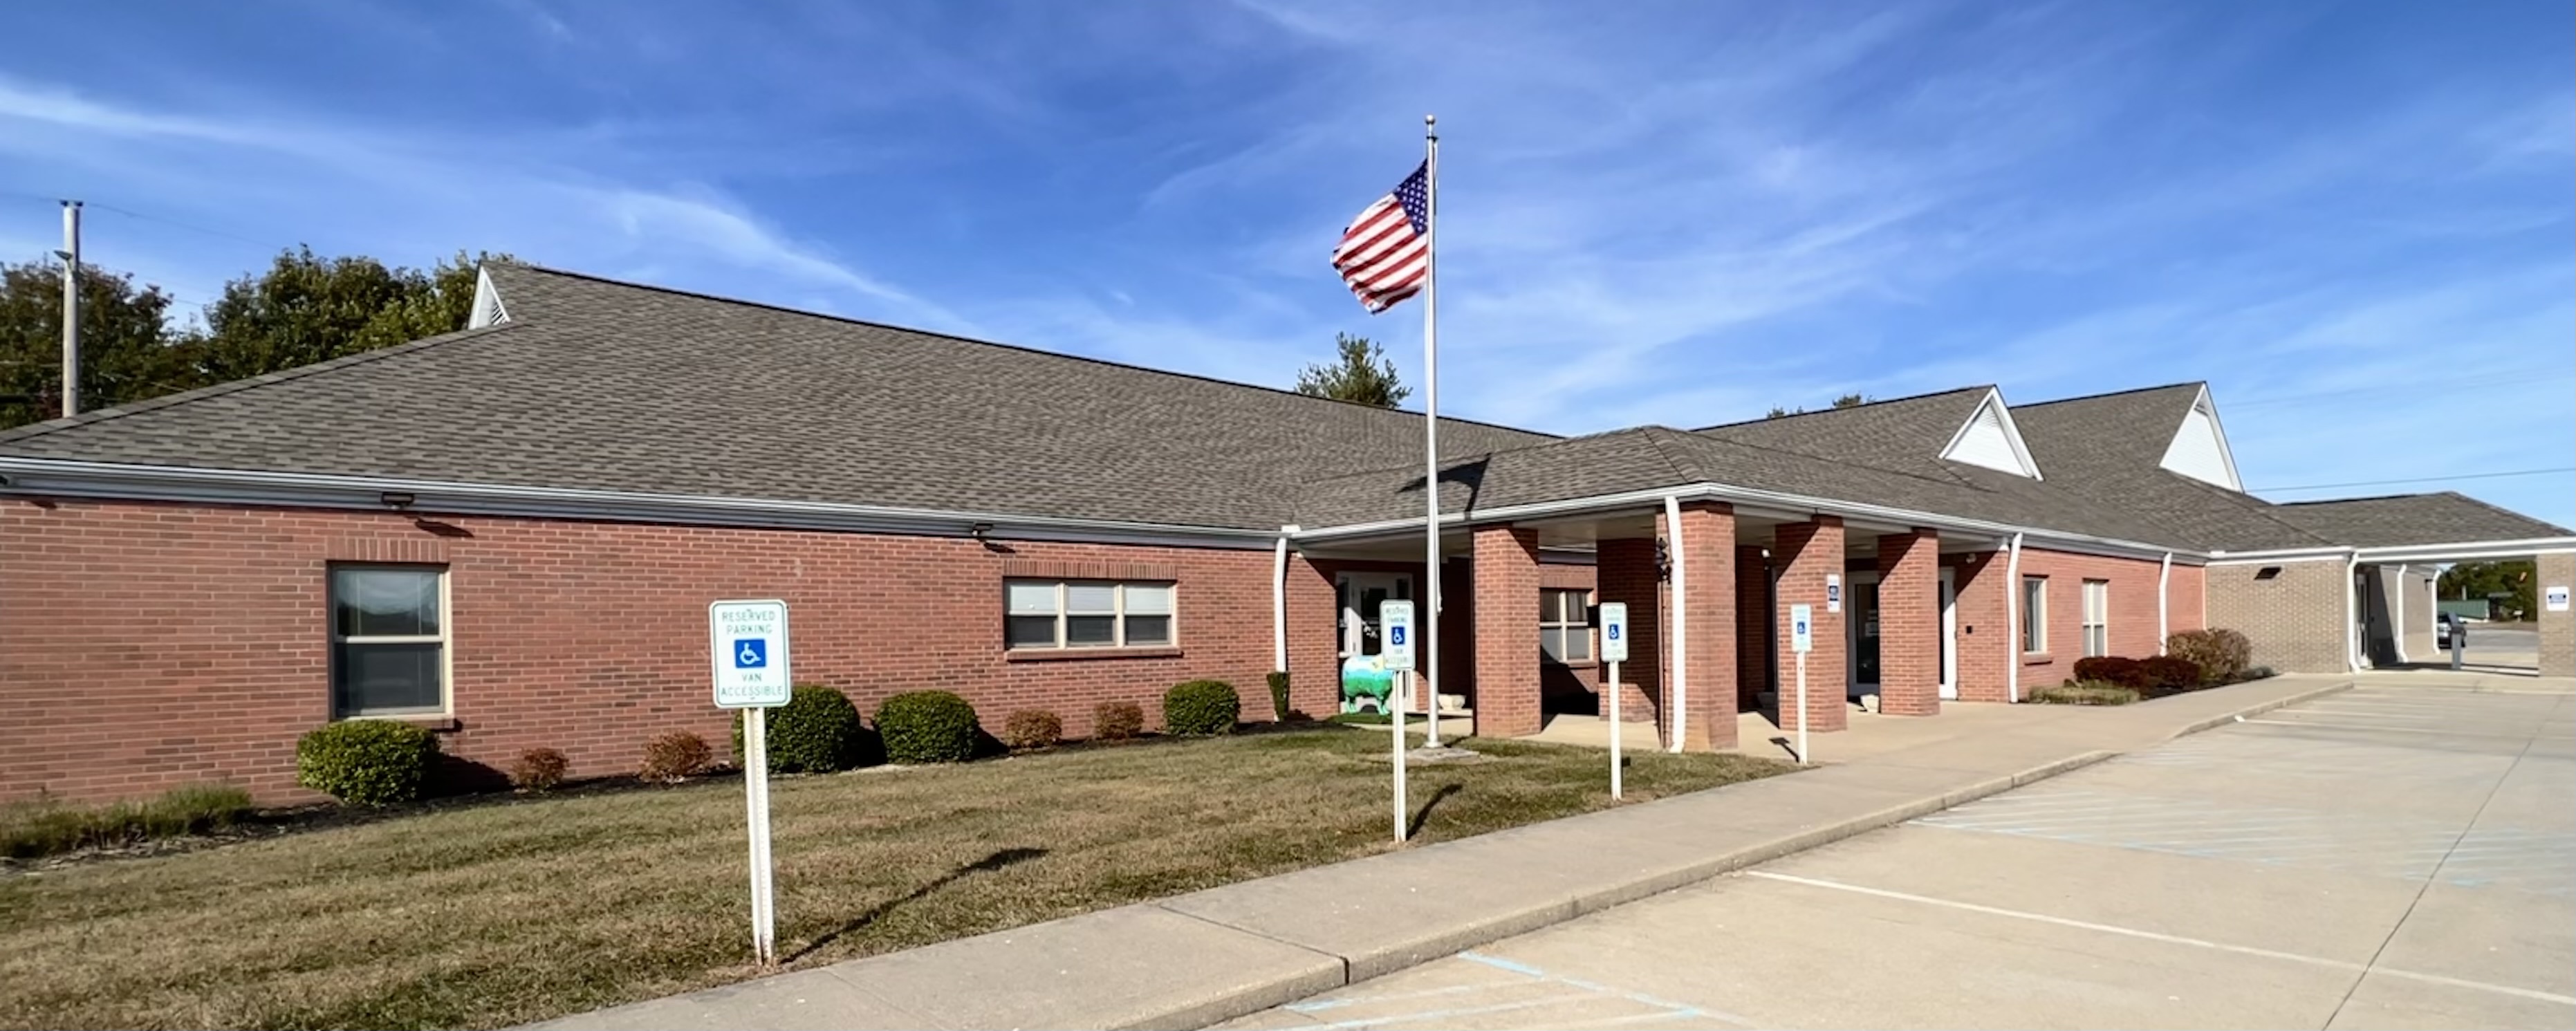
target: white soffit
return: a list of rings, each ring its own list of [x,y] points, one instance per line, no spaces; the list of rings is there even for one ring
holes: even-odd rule
[[[1990,389],[1977,408],[1940,453],[1941,458],[2040,480],[2041,475],[1998,391]]]
[[[2241,493],[2243,486],[2208,389],[2205,384],[2171,441],[2160,463],[2161,467],[2175,473]]]

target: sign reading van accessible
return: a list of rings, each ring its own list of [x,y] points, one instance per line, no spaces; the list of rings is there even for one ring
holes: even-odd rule
[[[762,708],[786,705],[792,688],[786,603],[778,600],[730,600],[710,603],[709,612],[715,705],[725,708]]]

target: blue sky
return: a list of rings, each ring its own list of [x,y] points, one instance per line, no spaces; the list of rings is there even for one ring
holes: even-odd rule
[[[2262,488],[2569,467],[2576,453],[2576,13],[2565,3],[1708,3],[1587,5],[1210,2],[743,4],[483,0],[428,4],[242,2],[16,5],[1,13],[0,256],[32,261],[58,243],[57,196],[91,200],[88,255],[198,302],[288,244],[420,265],[460,249],[501,251],[573,269],[1284,387],[1342,331],[1372,334],[1418,380],[1420,308],[1365,316],[1326,267],[1338,228],[1419,161],[1421,114],[1442,117],[1442,411],[1558,432],[1731,421],[1856,390],[1881,398],[1990,381],[2024,401],[2207,378],[2249,485]],[[2576,474],[2271,493],[2277,499],[2449,488],[2576,526]]]

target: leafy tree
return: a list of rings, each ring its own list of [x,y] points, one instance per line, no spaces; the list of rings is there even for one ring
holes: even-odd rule
[[[196,386],[192,341],[166,330],[166,317],[173,298],[154,285],[136,286],[130,277],[85,264],[80,272],[81,370],[81,408],[86,411],[139,400]],[[0,429],[57,417],[61,410],[61,266],[32,262],[23,264],[0,263]]]
[[[1860,393],[1852,393],[1839,396],[1830,404],[1832,409],[1847,409],[1871,402]],[[1794,410],[1780,408],[1775,406],[1765,416],[1769,419],[1776,419],[1798,414],[1805,414],[1806,410],[1802,407]]]
[[[470,315],[478,262],[493,256],[459,254],[426,270],[388,266],[368,257],[324,258],[303,247],[280,253],[266,272],[232,280],[205,313],[207,330],[198,360],[205,382],[222,382],[291,368],[463,329]]]
[[[2445,599],[2486,599],[2493,595],[2505,595],[2492,600],[2497,618],[2509,620],[2528,619],[2537,609],[2536,562],[2527,559],[2498,562],[2475,562],[2455,564],[2441,573],[2436,584],[2439,597]]]
[[[1384,358],[1380,346],[1369,339],[1345,334],[1337,334],[1338,361],[1309,366],[1300,372],[1296,388],[1298,393],[1394,409],[1411,391],[1400,384],[1394,365]]]

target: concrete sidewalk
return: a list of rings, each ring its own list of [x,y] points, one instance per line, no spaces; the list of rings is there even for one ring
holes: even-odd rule
[[[920,948],[564,1018],[540,1027],[579,1029],[1202,1027],[1939,810],[2239,718],[2349,688],[2350,676],[2287,676],[2124,708],[2048,710],[2047,718],[1975,735],[1938,733],[1800,773],[1411,849]]]

